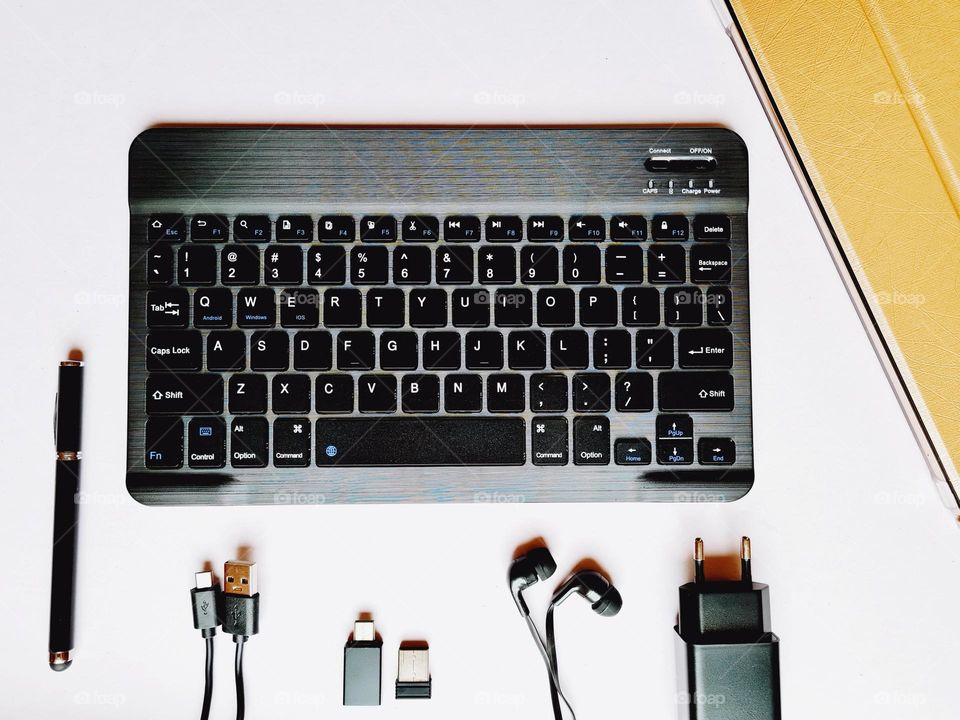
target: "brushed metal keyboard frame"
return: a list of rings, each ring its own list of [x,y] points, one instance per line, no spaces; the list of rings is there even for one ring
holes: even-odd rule
[[[746,146],[736,133],[720,127],[534,127],[530,128],[244,127],[159,127],[142,132],[131,144],[129,160],[130,252],[130,315],[127,486],[133,498],[148,505],[446,502],[577,502],[610,501],[721,502],[741,498],[754,484],[747,245],[748,172]],[[535,414],[525,411],[528,465],[517,467],[365,467],[276,469],[172,470],[149,470],[144,467],[146,291],[147,218],[154,213],[268,214],[273,219],[282,214],[366,214],[485,215],[586,214],[641,214],[650,222],[654,214],[675,213],[689,216],[709,212],[729,215],[732,226],[732,274],[735,404],[733,412],[691,412],[696,436],[728,436],[736,442],[736,463],[726,467],[649,465],[625,466],[608,466],[578,466],[571,463],[560,468],[530,465],[530,426]],[[718,160],[713,173],[680,176],[646,171],[644,161],[652,152],[708,153]],[[610,411],[611,446],[617,437],[647,437],[656,451],[655,410],[646,414]],[[691,177],[703,185],[711,177],[721,192],[713,196],[682,193]],[[662,185],[655,196],[645,190],[651,178]],[[674,179],[676,192],[668,195],[665,185]]]

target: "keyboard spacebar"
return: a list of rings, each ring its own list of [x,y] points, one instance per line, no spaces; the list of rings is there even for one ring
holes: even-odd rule
[[[316,423],[316,461],[318,466],[441,466],[520,465],[526,463],[525,420],[518,418],[381,417],[377,418],[355,418],[319,419]]]

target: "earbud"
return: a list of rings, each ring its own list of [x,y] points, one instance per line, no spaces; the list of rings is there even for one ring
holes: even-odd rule
[[[600,573],[592,570],[582,570],[575,573],[562,584],[553,595],[552,604],[557,606],[572,595],[577,594],[583,597],[590,603],[593,610],[601,616],[615,616],[622,607],[622,598],[618,590]]]
[[[556,571],[557,565],[548,548],[540,546],[532,548],[524,554],[516,558],[512,563],[509,570],[509,583],[511,591],[518,608],[523,616],[529,616],[529,610],[522,596],[523,590],[536,583],[552,576]]]

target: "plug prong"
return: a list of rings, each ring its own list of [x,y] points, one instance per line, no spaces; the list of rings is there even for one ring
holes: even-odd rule
[[[749,537],[743,536],[741,540],[740,556],[741,562],[741,581],[747,583],[752,583],[751,554],[751,542]]]
[[[695,570],[695,582],[699,584],[705,582],[704,569],[704,547],[702,538],[697,537],[695,540],[694,556]]]

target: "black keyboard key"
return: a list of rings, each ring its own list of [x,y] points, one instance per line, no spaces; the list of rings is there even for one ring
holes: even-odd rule
[[[461,337],[459,332],[428,332],[423,335],[422,360],[423,367],[427,370],[458,370],[461,366]]]
[[[701,325],[703,316],[703,296],[701,291],[694,287],[668,288],[664,294],[664,317],[666,325],[677,326]]]
[[[530,327],[533,323],[533,302],[532,291],[525,289],[503,289],[496,291],[494,298],[494,314],[495,324],[499,327]]]
[[[486,332],[479,331],[467,333],[465,339],[465,365],[468,370],[483,370],[502,369],[504,361],[503,354],[503,337],[500,332],[492,331]]]
[[[652,232],[654,240],[668,240],[683,241],[688,239],[689,226],[686,217],[682,215],[658,215],[653,217],[652,222]]]
[[[318,224],[318,237],[321,241],[347,243],[352,242],[356,236],[355,221],[353,217],[348,215],[325,215],[320,218]]]
[[[656,420],[656,435],[659,440],[663,440],[692,439],[694,435],[693,420],[689,415],[675,415],[659,415]]]
[[[606,237],[605,226],[605,221],[603,217],[598,215],[572,215],[569,221],[569,236],[571,241],[581,241],[600,242],[604,241]]]
[[[589,364],[589,339],[587,333],[581,330],[564,330],[552,332],[550,337],[551,355],[551,366],[555,369],[586,369]]]
[[[609,419],[604,416],[592,416],[590,417],[575,417],[573,424],[574,456],[574,465],[607,465],[610,461],[610,434]]]
[[[641,368],[648,368],[671,369],[674,364],[674,346],[673,335],[670,330],[654,329],[652,330],[641,330],[636,332],[636,367]]]
[[[190,286],[211,285],[216,282],[217,272],[216,248],[193,245],[186,245],[179,248],[177,256],[177,277],[179,285]]]
[[[448,374],[444,381],[444,402],[446,413],[473,413],[482,411],[482,378],[478,375]]]
[[[439,221],[436,217],[428,216],[419,216],[407,215],[402,222],[402,236],[404,241],[411,242],[432,242],[439,240]]]
[[[256,332],[251,335],[250,348],[250,365],[252,370],[281,371],[288,369],[290,356],[289,345],[289,335],[284,331],[273,330]]]
[[[525,378],[518,374],[490,374],[487,378],[487,407],[490,413],[506,413],[523,412],[525,408]]]
[[[593,335],[593,364],[596,369],[626,369],[631,367],[633,363],[631,337],[629,332],[625,330],[596,330]]]
[[[693,439],[671,440],[657,439],[657,463],[667,465],[687,465],[693,462]]]
[[[559,254],[556,247],[543,247],[523,246],[520,251],[521,281],[526,284],[556,284],[559,279]]]
[[[645,438],[618,438],[614,443],[614,462],[618,465],[647,465],[651,463],[652,457],[652,448],[649,440]]]
[[[638,215],[615,215],[611,218],[610,225],[610,235],[612,240],[619,241],[643,241],[647,239],[647,227],[645,217]]]
[[[494,247],[488,246],[478,250],[478,277],[480,282],[486,284],[511,285],[515,283],[517,275],[515,250],[511,247]]]
[[[271,238],[271,223],[269,217],[262,215],[238,215],[234,221],[234,238],[239,241],[254,242],[268,242]]]
[[[679,332],[678,339],[678,350],[679,368],[708,368],[729,369],[733,367],[733,338],[731,332],[725,329],[684,329]]]
[[[563,274],[564,282],[568,284],[595,284],[600,282],[601,277],[600,248],[595,246],[575,246],[569,245],[563,248]]]
[[[523,236],[523,223],[520,217],[514,216],[508,216],[499,215],[495,216],[489,216],[486,221],[486,239],[490,242],[517,242],[521,240]]]
[[[678,245],[651,245],[647,251],[648,278],[650,283],[665,284],[686,282],[686,264],[685,249]]]
[[[146,343],[146,368],[151,371],[159,371],[200,370],[202,366],[202,360],[203,340],[200,332],[195,330],[167,330],[148,333]]]
[[[436,279],[439,284],[470,284],[474,282],[474,256],[472,247],[439,247],[436,251]]]
[[[733,317],[732,296],[729,288],[721,287],[711,287],[704,293],[704,303],[706,310],[707,324],[714,326],[725,326],[731,324]]]
[[[147,254],[147,282],[152,285],[168,285],[172,283],[174,278],[174,262],[172,249],[169,246],[158,244],[151,247]]]
[[[320,308],[320,297],[319,292],[311,288],[290,288],[283,290],[280,294],[280,320],[281,326],[286,328],[315,327],[319,324]]]
[[[229,396],[229,411],[233,414],[262,414],[267,412],[267,379],[265,375],[244,373],[232,375],[229,380],[228,390]]]
[[[545,368],[547,351],[545,334],[537,329],[532,331],[512,331],[508,337],[508,366],[515,370],[540,370]]]
[[[309,413],[311,409],[311,380],[309,376],[304,374],[278,374],[273,377],[271,393],[273,412],[278,414],[301,413]]]
[[[366,293],[366,326],[371,327],[399,327],[404,324],[405,314],[405,300],[403,291],[395,288],[386,289],[370,290]]]
[[[229,223],[226,217],[222,215],[210,214],[195,215],[191,221],[191,240],[203,242],[226,242],[229,236]]]
[[[561,466],[569,463],[568,420],[564,417],[536,417],[531,424],[531,451],[533,464],[540,466]]]
[[[324,326],[333,328],[346,327],[357,327],[361,326],[362,310],[362,300],[360,291],[356,289],[327,289],[324,294],[322,321]]]
[[[378,215],[376,216],[365,216],[361,219],[360,226],[360,239],[364,242],[391,242],[397,240],[397,225],[395,217],[391,215]]]
[[[579,297],[580,325],[585,326],[616,326],[618,312],[616,291],[611,288],[592,288],[580,290]]]
[[[257,285],[260,281],[260,253],[257,247],[233,244],[225,245],[221,252],[221,283],[225,285]]]
[[[527,223],[527,236],[530,241],[558,242],[563,240],[564,236],[564,221],[562,217],[556,216],[529,216]]]
[[[145,427],[145,442],[144,465],[150,469],[174,469],[182,467],[183,461],[183,421],[179,418],[151,418],[147,420]]]
[[[736,459],[736,449],[735,442],[730,438],[702,437],[698,441],[698,456],[700,464],[707,465],[732,465]]]
[[[279,241],[298,242],[311,242],[313,239],[313,222],[311,217],[306,215],[285,215],[278,217],[276,223],[276,237]]]
[[[319,419],[316,424],[316,461],[318,466],[449,466],[524,465],[526,457],[525,424],[523,418],[363,418]]]
[[[232,467],[253,468],[261,468],[267,466],[269,447],[269,428],[266,418],[234,418],[231,423],[230,459]]]
[[[397,408],[397,381],[395,375],[385,374],[366,374],[360,376],[358,380],[358,410],[362,413],[388,413],[395,412]]]
[[[164,373],[148,374],[146,385],[146,410],[148,415],[178,415],[221,414],[223,410],[223,378],[218,374]]]
[[[695,216],[693,222],[693,227],[694,237],[698,240],[708,240],[729,241],[731,238],[731,226],[729,217],[725,215],[715,214],[705,214]]]
[[[388,268],[389,256],[388,249],[384,247],[356,247],[351,250],[350,259],[351,280],[353,284],[385,284],[388,279]]]
[[[573,409],[577,412],[608,412],[610,408],[610,377],[605,373],[580,373],[573,376]]]
[[[696,245],[691,249],[690,260],[690,273],[692,282],[703,283],[709,283],[713,282],[724,283],[730,282],[731,272],[731,251],[728,245],[712,244],[714,245]]]
[[[447,323],[447,293],[441,289],[417,289],[409,292],[409,317],[410,325],[414,327],[444,327]]]
[[[318,331],[304,331],[296,333],[294,337],[294,348],[293,352],[294,368],[301,371],[320,370],[329,370],[332,366],[332,335],[326,331],[320,330]]]
[[[273,245],[266,248],[264,256],[265,260],[264,267],[264,280],[267,285],[300,285],[303,281],[303,253],[299,247]]]
[[[373,333],[368,331],[343,331],[337,334],[337,367],[341,370],[372,370],[375,366],[375,337]]]
[[[660,373],[658,380],[659,392],[659,408],[664,411],[731,411],[734,406],[734,387],[732,375],[728,372],[714,371],[686,371],[678,372]]]
[[[647,412],[652,411],[654,404],[653,379],[649,373],[641,372],[627,372],[618,374],[615,381],[615,406],[618,412]]]
[[[311,465],[312,457],[312,424],[308,418],[283,418],[275,420],[273,424],[273,466],[278,467],[307,467]]]
[[[452,324],[456,327],[487,327],[490,323],[490,294],[486,289],[472,289],[454,290],[452,298]]]
[[[189,293],[183,289],[162,289],[148,291],[146,303],[146,314],[147,326],[151,328],[165,327],[174,328],[183,328],[187,326],[189,315]]]
[[[468,216],[460,215],[458,216],[450,216],[444,219],[444,240],[456,242],[478,242],[481,238],[481,225],[479,219],[473,216]]]
[[[435,375],[405,375],[401,383],[401,404],[403,412],[410,413],[435,413],[439,411],[439,403],[440,393],[439,378]]]
[[[237,297],[236,320],[238,327],[273,327],[276,323],[276,294],[274,290],[267,288],[246,288],[239,291]]]
[[[629,245],[613,245],[606,248],[605,252],[606,280],[608,284],[635,283],[643,283],[643,257],[644,253],[642,247]]]
[[[574,290],[566,288],[554,289],[542,289],[537,291],[537,324],[542,327],[568,327],[574,325],[576,300]]]
[[[425,247],[397,247],[393,253],[393,284],[428,284],[431,280],[431,251]]]
[[[193,418],[188,425],[188,463],[191,468],[198,469],[214,469],[224,467],[226,458],[226,427],[222,418]]]
[[[310,284],[319,285],[340,285],[345,283],[346,277],[346,252],[344,248],[339,246],[315,246],[310,247],[307,256],[307,279]]]
[[[170,213],[166,214],[159,214],[151,216],[148,222],[148,239],[152,241],[160,241],[179,242],[186,239],[186,221],[183,216],[175,213]]]
[[[233,294],[228,288],[213,288],[211,289],[197,289],[193,295],[193,326],[200,328],[223,328],[230,327],[233,322]]]
[[[207,335],[207,370],[220,372],[229,371],[241,371],[246,369],[246,335],[241,331],[213,331]]]
[[[661,303],[660,292],[657,288],[649,287],[641,287],[637,288],[623,288],[621,295],[622,323],[627,326],[656,326],[660,324],[661,318]]]
[[[354,405],[354,393],[353,376],[345,374],[321,374],[316,377],[316,412],[321,413],[352,413]]]
[[[380,368],[384,370],[415,370],[418,366],[418,335],[414,332],[385,332],[380,335],[379,343],[380,347]]]
[[[566,376],[559,373],[544,373],[530,375],[530,407],[533,412],[566,412],[568,405],[568,389]]]

